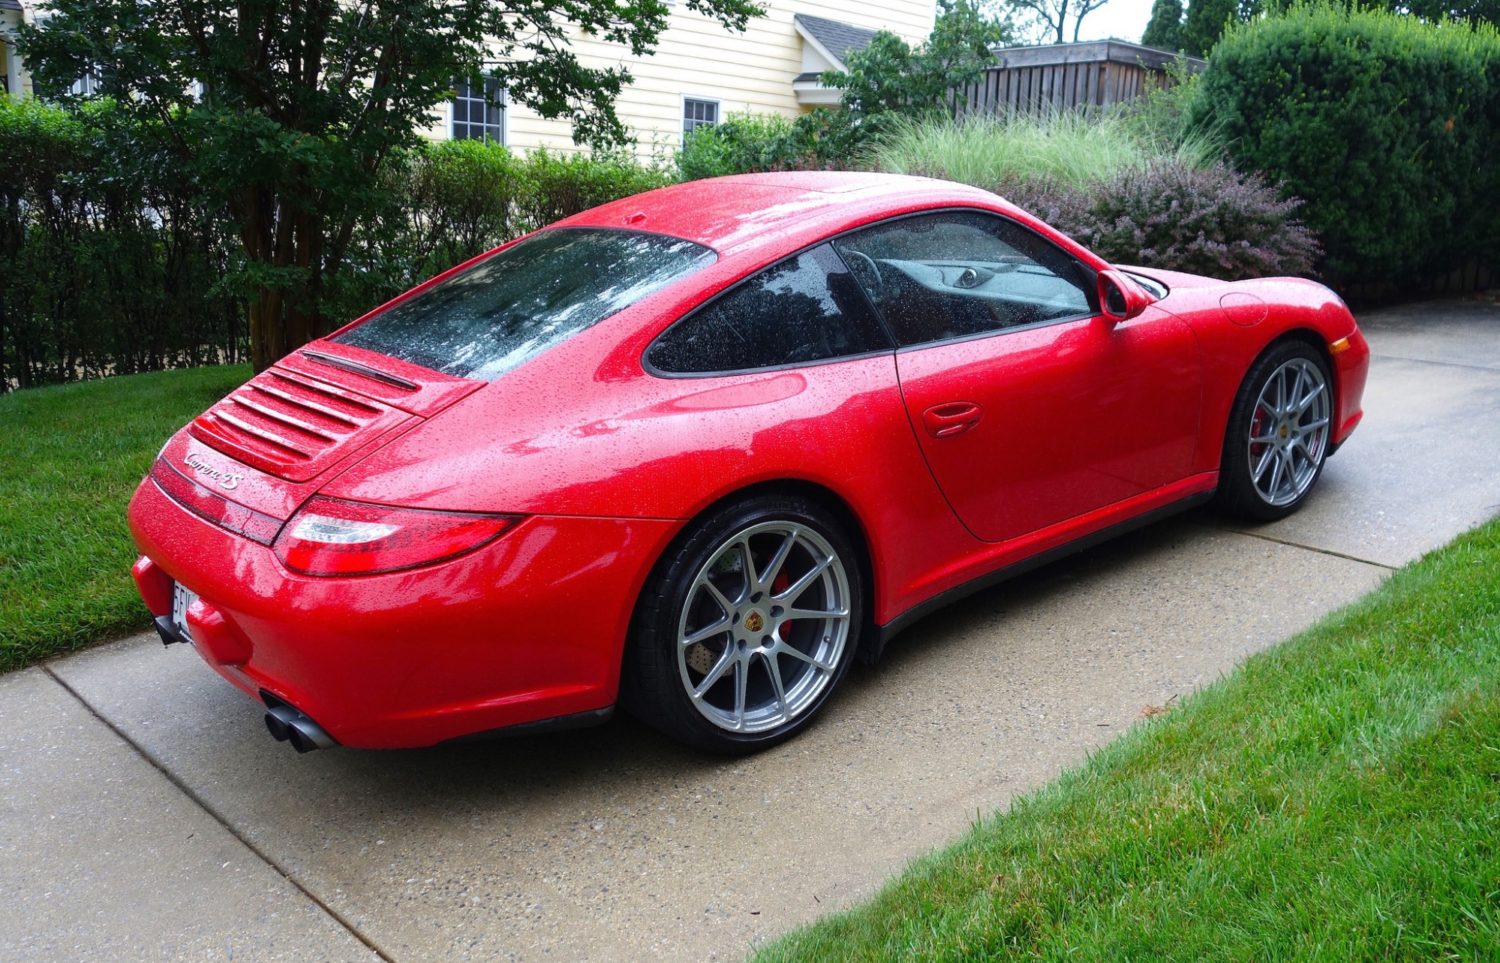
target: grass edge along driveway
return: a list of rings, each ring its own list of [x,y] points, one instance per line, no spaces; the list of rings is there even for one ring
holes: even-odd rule
[[[785,936],[759,952],[758,960],[973,960],[1015,957],[1087,959],[1490,959],[1500,945],[1500,519],[1495,519],[1399,571],[1373,593],[1247,663],[1165,715],[1138,725],[1073,771],[976,825],[958,843],[913,863],[872,900]]]
[[[148,614],[136,593],[128,570],[137,557],[124,516],[131,495],[169,435],[251,375],[248,366],[221,366],[115,377],[96,381],[29,389],[0,396],[0,673],[150,625]]]

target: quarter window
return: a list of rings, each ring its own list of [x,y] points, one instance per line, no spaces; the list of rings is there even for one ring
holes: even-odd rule
[[[498,79],[488,79],[480,86],[465,80],[455,82],[455,95],[452,101],[452,115],[451,136],[453,140],[473,139],[505,144],[505,91]]]
[[[1084,268],[1049,241],[1009,220],[977,211],[953,211],[903,218],[866,229],[833,242],[886,321],[901,346],[934,342],[1094,313]]]
[[[669,373],[716,373],[808,363],[892,348],[845,265],[826,243],[764,270],[672,326],[650,348],[646,359],[656,370]]]

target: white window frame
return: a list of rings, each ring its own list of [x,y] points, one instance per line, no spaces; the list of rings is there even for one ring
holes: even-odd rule
[[[467,119],[460,121],[457,116],[457,106],[461,100],[467,104],[481,100],[471,94],[460,93],[460,84],[472,92],[472,86],[467,81],[460,79],[455,81],[455,96],[448,100],[448,119],[447,132],[450,140],[473,139],[508,146],[509,142],[508,105],[508,90],[500,84],[497,100],[499,115],[499,125],[491,125],[487,121],[476,123]],[[477,128],[483,132],[481,137],[459,137],[457,132],[460,124],[470,131]],[[499,85],[499,81],[493,78],[483,78],[486,90],[491,83]],[[492,129],[498,126],[498,138],[491,135]],[[491,106],[486,100],[487,110]]]
[[[91,68],[73,82],[68,91],[69,95],[85,97],[97,96],[100,79]]]
[[[688,94],[682,94],[679,113],[680,125],[680,133],[684,144],[690,130],[695,129],[700,126],[718,125],[723,119],[723,103],[720,98]],[[687,113],[689,103],[714,104],[715,119],[711,121],[696,121],[690,129],[687,125],[689,121]]]

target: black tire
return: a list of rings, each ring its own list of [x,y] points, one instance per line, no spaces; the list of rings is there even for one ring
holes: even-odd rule
[[[623,665],[621,704],[637,718],[675,739],[701,749],[730,754],[752,753],[786,740],[809,725],[849,670],[865,623],[863,570],[855,545],[834,515],[814,499],[792,494],[765,494],[719,507],[689,526],[660,560],[648,580],[637,607]],[[752,560],[747,573],[736,538],[744,534]],[[814,608],[829,618],[794,618],[791,613]],[[695,643],[690,638],[715,629],[721,617],[727,627]],[[791,598],[778,595],[796,587],[804,577],[812,579]],[[708,682],[708,688],[695,698],[688,690]],[[737,708],[740,731],[731,728]],[[742,672],[746,694],[738,695]],[[842,619],[830,615],[840,610],[848,614]],[[818,568],[824,554],[832,561]]]
[[[1317,483],[1331,449],[1334,384],[1326,362],[1316,349],[1302,340],[1285,340],[1274,344],[1253,363],[1237,394],[1229,418],[1221,460],[1217,502],[1226,513],[1255,522],[1267,522],[1286,517],[1301,507]],[[1322,393],[1302,411],[1276,410],[1265,401],[1276,398],[1278,380],[1288,395],[1301,384],[1300,396],[1310,398],[1316,390]]]

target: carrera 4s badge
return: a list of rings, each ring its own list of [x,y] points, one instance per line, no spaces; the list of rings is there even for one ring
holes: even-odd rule
[[[196,453],[185,456],[184,463],[201,477],[211,480],[224,490],[234,490],[238,485],[243,475],[215,468],[202,460]]]

